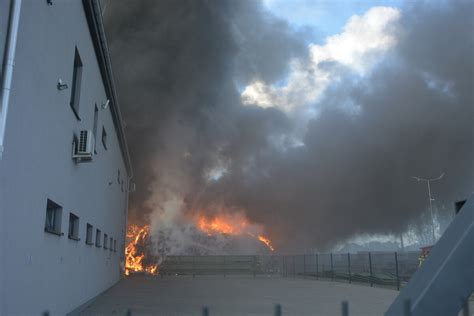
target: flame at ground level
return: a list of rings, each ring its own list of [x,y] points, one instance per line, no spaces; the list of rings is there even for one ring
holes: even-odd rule
[[[147,225],[140,227],[136,225],[129,225],[127,232],[127,238],[129,241],[127,246],[125,250],[125,275],[130,275],[131,272],[142,272],[150,274],[158,274],[158,265],[153,263],[151,264],[147,263],[145,258],[146,256],[146,250],[148,250],[149,244],[149,226]]]
[[[149,225],[139,226],[130,224],[127,230],[127,239],[128,243],[125,249],[125,275],[129,275],[132,273],[145,273],[154,275],[158,274],[158,259],[157,255],[152,253],[153,246],[150,237],[150,229]],[[193,221],[196,229],[210,236],[219,234],[235,236],[249,236],[265,245],[271,251],[275,251],[270,239],[259,233],[263,230],[260,225],[250,223],[245,216],[239,213],[236,214],[226,214],[217,216],[209,217],[202,215],[196,217]]]

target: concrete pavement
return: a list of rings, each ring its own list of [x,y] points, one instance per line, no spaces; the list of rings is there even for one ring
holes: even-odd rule
[[[202,315],[202,306],[208,306],[210,316],[217,315],[223,316],[232,315],[274,315],[274,304],[282,304],[282,315],[341,315],[341,301],[345,300],[349,301],[349,315],[383,315],[398,293],[394,290],[347,284],[338,282],[276,277],[226,276],[199,276],[156,277],[137,275],[121,281],[116,285],[101,295],[90,305],[82,311],[80,315],[126,315],[128,310],[134,315]]]

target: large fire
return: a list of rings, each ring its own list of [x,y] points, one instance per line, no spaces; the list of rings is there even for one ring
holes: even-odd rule
[[[203,215],[199,215],[197,221],[197,226],[201,231],[205,232],[208,236],[212,236],[214,234],[239,235],[247,235],[257,239],[261,242],[272,251],[274,251],[274,248],[271,243],[270,239],[260,234],[255,234],[255,225],[250,224],[248,220],[244,217],[240,215],[220,215],[212,217],[207,217]]]
[[[125,252],[125,275],[129,275],[132,273],[145,273],[154,275],[158,274],[158,266],[156,258],[150,254],[151,245],[150,234],[150,227],[147,225],[141,226],[133,225],[129,225],[127,232],[127,237],[128,243]],[[244,215],[236,214],[231,215],[221,215],[210,217],[202,215],[197,216],[194,220],[196,228],[209,236],[219,234],[237,236],[247,235],[257,240],[267,247],[271,251],[275,251],[270,239],[258,233],[261,229],[260,225],[251,224]]]
[[[142,272],[150,274],[158,274],[158,265],[154,263],[147,264],[145,257],[145,251],[149,245],[149,226],[147,225],[140,227],[136,225],[129,225],[127,233],[127,237],[129,241],[125,251],[126,262],[125,265],[125,275],[130,275],[131,272]]]

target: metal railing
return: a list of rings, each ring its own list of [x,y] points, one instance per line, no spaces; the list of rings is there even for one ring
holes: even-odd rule
[[[366,253],[347,254],[336,253],[305,255],[300,255],[282,256],[282,275],[286,277],[298,277],[330,280],[361,284],[374,285],[399,289],[406,284],[418,267],[418,262],[419,252],[368,252]]]
[[[160,266],[160,276],[173,275],[226,275],[278,275],[286,277],[296,277],[320,279],[394,288],[399,289],[406,284],[418,267],[419,252],[368,252],[366,253],[344,254],[336,253],[304,255],[266,256],[232,256],[228,255],[218,256],[169,256]]]

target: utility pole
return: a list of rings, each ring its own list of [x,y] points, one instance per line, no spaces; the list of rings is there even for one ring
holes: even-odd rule
[[[424,180],[427,184],[428,188],[428,192],[430,209],[431,218],[432,234],[432,244],[434,245],[436,241],[435,232],[434,218],[432,205],[432,201],[434,200],[431,195],[430,181],[431,182],[437,181],[442,179],[444,175],[444,173],[443,173],[438,177],[436,178],[426,179],[414,176],[411,177],[419,182]]]

